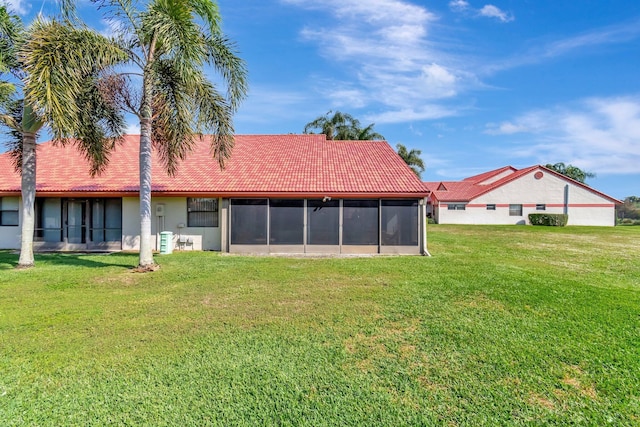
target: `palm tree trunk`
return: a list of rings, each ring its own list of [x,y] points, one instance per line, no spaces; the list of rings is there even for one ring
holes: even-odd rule
[[[145,267],[152,266],[154,263],[151,245],[151,185],[152,173],[151,152],[152,148],[151,137],[151,118],[141,119],[140,151],[139,155],[140,175],[140,192],[139,190],[141,227],[140,234],[140,246],[139,267]]]
[[[149,71],[145,69],[145,75],[143,78],[143,97],[140,114],[140,128],[141,126],[139,161],[140,185],[139,195],[140,203],[140,218],[141,222],[140,233],[140,244],[139,267],[145,268],[155,265],[151,245],[151,198],[152,164],[151,160],[152,144],[151,138],[152,128],[152,112],[150,102],[152,97],[151,88],[148,75]]]
[[[22,170],[21,175],[22,213],[21,242],[21,250],[17,268],[26,268],[34,266],[33,242],[35,223],[34,207],[35,203],[36,181],[36,134],[31,132],[23,132]]]

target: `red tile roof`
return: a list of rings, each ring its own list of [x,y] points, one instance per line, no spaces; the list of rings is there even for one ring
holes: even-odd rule
[[[425,182],[424,184],[427,189],[431,191],[433,197],[442,202],[468,202],[495,189],[537,170],[541,170],[563,179],[601,196],[617,204],[623,203],[618,200],[596,190],[587,185],[574,180],[545,167],[541,165],[536,165],[518,170],[510,166],[505,167],[467,178],[462,181],[440,182]],[[510,170],[513,172],[494,181],[490,179]],[[438,190],[443,184],[446,190]]]
[[[475,183],[480,183],[484,181],[488,180],[504,172],[515,172],[518,170],[510,166],[506,166],[501,168],[470,177],[464,179],[464,181],[471,181]]]
[[[424,197],[428,193],[422,183],[385,141],[327,141],[324,135],[236,135],[233,154],[223,171],[212,158],[209,149],[209,139],[199,142],[184,162],[179,165],[176,177],[168,176],[154,153],[152,191],[157,193],[178,194],[215,194],[223,196],[252,196],[350,195],[354,197]],[[128,135],[116,149],[105,172],[91,179],[88,164],[72,145],[56,146],[50,142],[38,144],[37,191],[38,195],[59,194],[137,193],[139,188],[139,174],[138,157],[139,135]],[[13,170],[7,153],[0,155],[0,193],[20,192],[20,177]]]

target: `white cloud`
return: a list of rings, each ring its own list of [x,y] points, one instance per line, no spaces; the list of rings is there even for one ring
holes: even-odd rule
[[[451,109],[438,105],[432,104],[434,105],[424,105],[417,109],[409,108],[398,110],[389,111],[377,114],[369,115],[365,118],[367,122],[373,122],[377,124],[399,123],[423,120],[431,120],[454,116],[459,113],[457,109]]]
[[[337,108],[345,107],[358,108],[365,107],[369,101],[368,95],[361,90],[347,87],[339,87],[330,91],[329,96],[332,101],[332,105]]]
[[[466,10],[470,8],[470,6],[468,2],[464,0],[453,0],[449,2],[449,6],[451,10],[458,12],[461,12]]]
[[[502,22],[509,22],[514,20],[513,16],[503,11],[497,7],[493,5],[486,5],[480,9],[479,14],[481,16],[495,18]]]
[[[494,5],[488,4],[479,9],[471,7],[470,3],[464,0],[453,0],[449,2],[449,8],[453,11],[459,13],[464,13],[468,15],[470,11],[474,15],[483,17],[494,18],[502,22],[510,22],[514,20],[513,15],[502,10]]]
[[[323,82],[323,95],[333,100],[333,104],[361,108],[375,103],[377,108],[387,108],[390,112],[378,115],[384,122],[409,120],[418,117],[442,117],[445,110],[447,116],[455,114],[454,108],[443,108],[432,105],[434,100],[454,97],[464,90],[478,85],[478,78],[469,70],[469,64],[452,54],[449,45],[441,47],[431,33],[438,17],[426,8],[400,0],[327,0],[323,1],[299,0],[281,0],[286,3],[325,12],[332,15],[331,23],[323,27],[316,25],[302,29],[301,34],[305,40],[318,44],[321,54],[329,60],[342,64],[344,72],[351,72],[350,81]]]
[[[31,8],[31,4],[22,0],[3,0],[3,4],[7,5],[8,9],[18,14],[23,16],[28,14]]]
[[[376,24],[394,22],[422,22],[426,19],[431,19],[434,15],[422,7],[399,0],[370,0],[366,1],[356,0],[282,0],[283,2],[296,5],[310,9],[327,10],[331,10],[339,19],[361,19],[369,23]]]
[[[530,49],[524,53],[512,57],[505,60],[496,62],[485,66],[483,72],[488,73],[492,73],[521,66],[540,63],[549,59],[577,52],[584,51],[591,47],[628,42],[637,39],[640,35],[640,20],[634,20],[634,21],[596,29],[579,35],[541,44],[541,46]]]
[[[430,64],[430,65],[423,67],[422,74],[425,83],[427,87],[438,88],[441,95],[439,96],[446,97],[453,96],[456,94],[455,85],[457,78],[451,71],[438,64]]]
[[[488,124],[486,133],[494,135],[511,135],[520,134],[527,137],[527,146],[516,148],[516,154],[525,157],[535,157],[542,163],[561,161],[573,164],[592,172],[614,174],[628,174],[637,173],[640,162],[640,96],[608,98],[592,98],[583,100],[572,106],[559,106],[544,110],[532,111],[513,120],[499,124]]]

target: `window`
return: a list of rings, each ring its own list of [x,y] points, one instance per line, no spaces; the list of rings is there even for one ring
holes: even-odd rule
[[[377,245],[379,241],[378,236],[379,221],[378,216],[378,208],[379,204],[378,200],[343,200],[343,245]]]
[[[122,240],[122,199],[111,198],[109,199],[91,199],[91,242],[116,242]]]
[[[546,210],[546,204],[536,204],[536,210],[542,210],[542,211]]]
[[[280,199],[272,199],[269,201],[270,217],[270,235],[269,242],[276,245],[280,244],[303,245],[304,229],[304,200]]]
[[[464,210],[466,209],[466,205],[464,204],[448,204],[448,210]]]
[[[19,201],[18,197],[2,197],[0,200],[0,226],[19,226]]]
[[[487,210],[496,210],[496,205],[494,204],[487,204],[486,207]]]
[[[311,245],[339,245],[339,200],[331,200],[324,202],[321,200],[308,200],[307,205],[308,226],[307,235],[307,243]]]
[[[218,199],[210,198],[187,198],[187,227],[218,227]]]
[[[62,200],[59,198],[36,198],[35,203],[35,220],[36,225],[34,239],[35,241],[54,242],[60,242],[63,240],[62,215]]]
[[[267,199],[232,199],[231,204],[231,244],[262,245],[267,245],[267,224],[268,204]]]
[[[509,215],[512,216],[522,216],[522,204],[510,204],[509,207]]]
[[[382,245],[401,246],[418,246],[418,200],[382,200],[381,205],[382,232],[381,237],[382,241]]]

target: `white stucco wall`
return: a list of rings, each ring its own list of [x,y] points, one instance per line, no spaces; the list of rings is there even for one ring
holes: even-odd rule
[[[122,250],[139,250],[139,236],[140,226],[139,203],[139,199],[136,197],[123,197],[122,202]]]
[[[221,250],[221,227],[187,227],[187,197],[153,197],[152,202],[152,247],[157,250],[160,242],[160,231],[173,231],[174,250]],[[139,232],[140,228],[139,209],[139,198],[123,198],[123,250],[139,250]],[[164,217],[156,217],[156,207],[160,204],[164,205]],[[193,243],[178,245],[180,238],[189,239]],[[219,218],[219,226],[221,223],[221,218]]]
[[[615,226],[615,206],[613,202],[580,186],[544,171],[541,179],[535,179],[535,171],[498,188],[469,202],[464,211],[448,210],[446,203],[441,203],[438,209],[438,222],[444,224],[528,224],[528,213],[565,213],[565,205],[569,218],[568,225]],[[523,204],[522,216],[509,216],[509,204]],[[536,210],[536,204],[545,204],[547,208],[543,211]],[[486,210],[486,204],[496,204],[496,210]]]

